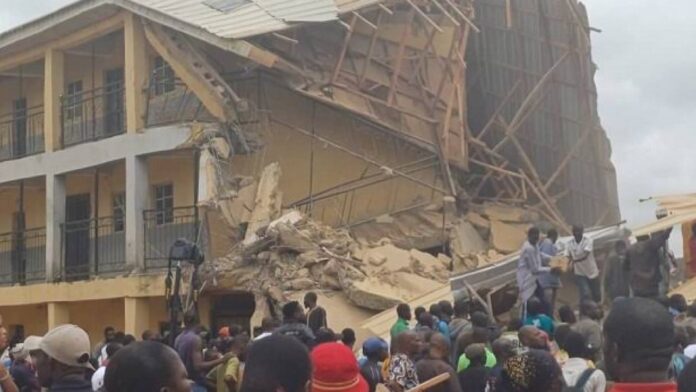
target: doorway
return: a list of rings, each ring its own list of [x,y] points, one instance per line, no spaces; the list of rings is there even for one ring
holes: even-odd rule
[[[67,280],[79,280],[88,278],[90,273],[90,236],[91,198],[89,193],[85,194],[71,195],[66,198],[66,222],[64,226],[65,250],[65,274]]]
[[[13,147],[13,157],[21,157],[26,154],[27,146],[27,102],[26,98],[21,98],[13,101],[13,125],[12,129]]]
[[[214,335],[221,327],[235,324],[241,326],[243,330],[253,337],[250,324],[251,318],[255,311],[255,298],[253,294],[249,292],[235,292],[230,294],[216,296],[212,298],[212,304],[210,325]]]
[[[124,73],[123,68],[117,68],[105,72],[104,103],[104,136],[106,137],[122,133],[125,127],[124,114]]]

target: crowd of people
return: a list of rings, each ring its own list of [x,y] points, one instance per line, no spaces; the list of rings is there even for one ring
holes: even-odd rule
[[[485,304],[465,297],[413,309],[406,303],[396,306],[395,321],[386,337],[373,336],[357,345],[355,330],[347,328],[337,333],[329,327],[330,312],[319,306],[316,293],[306,293],[303,305],[295,300],[282,305],[282,319],[266,318],[253,336],[240,325],[223,326],[213,333],[199,325],[194,314],[183,316],[184,328],[175,336],[161,337],[157,332],[145,331],[139,338],[106,327],[103,340],[91,348],[88,334],[76,325],[62,325],[43,335],[9,340],[6,329],[0,328],[0,392],[68,391],[145,392],[155,391],[178,392],[399,392],[429,390],[438,392],[562,392],[696,391],[696,303],[689,306],[682,295],[663,296],[660,280],[667,231],[629,246],[617,244],[606,275],[615,285],[605,292],[608,298],[603,307],[599,273],[591,242],[580,227],[574,227],[572,240],[562,248],[553,229],[542,239],[537,228],[530,229],[519,260],[517,273],[521,310],[496,319]],[[578,291],[579,306],[556,306],[558,290],[561,286],[560,271],[548,262],[561,253],[568,255]]]

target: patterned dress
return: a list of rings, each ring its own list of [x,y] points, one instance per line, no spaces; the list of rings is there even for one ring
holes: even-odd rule
[[[396,354],[391,357],[389,369],[389,376],[388,381],[397,383],[405,390],[407,390],[416,387],[419,383],[414,362],[405,354]]]

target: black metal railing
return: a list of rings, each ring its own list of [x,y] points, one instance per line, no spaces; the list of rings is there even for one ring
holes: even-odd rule
[[[70,281],[86,279],[92,276],[117,273],[125,270],[126,263],[125,250],[126,246],[125,239],[125,221],[119,217],[104,217],[102,218],[67,222],[61,225],[62,243],[62,265],[64,279]]]
[[[149,83],[146,115],[147,127],[167,125],[184,122],[201,121],[215,121],[215,119],[206,109],[198,98],[188,86],[179,79],[168,75],[153,73]]]
[[[78,144],[110,137],[124,133],[126,128],[124,85],[121,81],[105,85],[92,90],[78,92],[61,96],[62,145],[66,147]]]
[[[192,206],[160,210],[149,210],[143,211],[144,223],[144,260],[146,269],[154,269],[166,267],[170,248],[175,241],[180,238],[184,238],[199,243],[203,240],[203,236],[199,235],[199,223],[198,219],[197,208]]]
[[[0,161],[15,159],[34,154],[40,153],[44,151],[44,110],[42,105],[16,111],[0,116]]]
[[[39,228],[0,234],[0,285],[9,285],[24,284],[45,281],[45,269],[46,261],[45,252],[46,236],[44,228]]]

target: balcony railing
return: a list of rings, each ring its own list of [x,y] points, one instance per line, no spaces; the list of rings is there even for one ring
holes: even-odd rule
[[[44,150],[44,113],[43,106],[39,105],[31,108],[20,110],[0,116],[0,161],[15,159],[43,152]]]
[[[162,268],[167,266],[169,252],[170,248],[177,239],[184,238],[199,243],[205,238],[199,234],[199,226],[197,211],[196,207],[181,207],[163,210],[147,210],[143,212],[144,216],[144,240],[145,246],[144,253],[145,269],[152,269]]]
[[[45,267],[46,263],[45,250],[46,236],[44,228],[38,228],[23,231],[0,234],[0,284],[5,285],[25,284],[35,282],[45,281]]]
[[[107,217],[92,219],[68,222],[61,225],[62,243],[62,270],[64,279],[70,281],[86,279],[92,276],[113,274],[123,272],[126,266],[125,247],[125,221],[121,218]]]
[[[201,121],[215,121],[215,118],[208,112],[195,94],[180,80],[174,77],[164,75],[157,73],[153,73],[150,80],[148,91],[148,95],[146,117],[148,127],[159,126],[184,122]]]
[[[65,147],[106,138],[124,133],[126,128],[124,89],[124,84],[119,82],[106,85],[92,90],[73,93],[61,97],[62,145]]]

